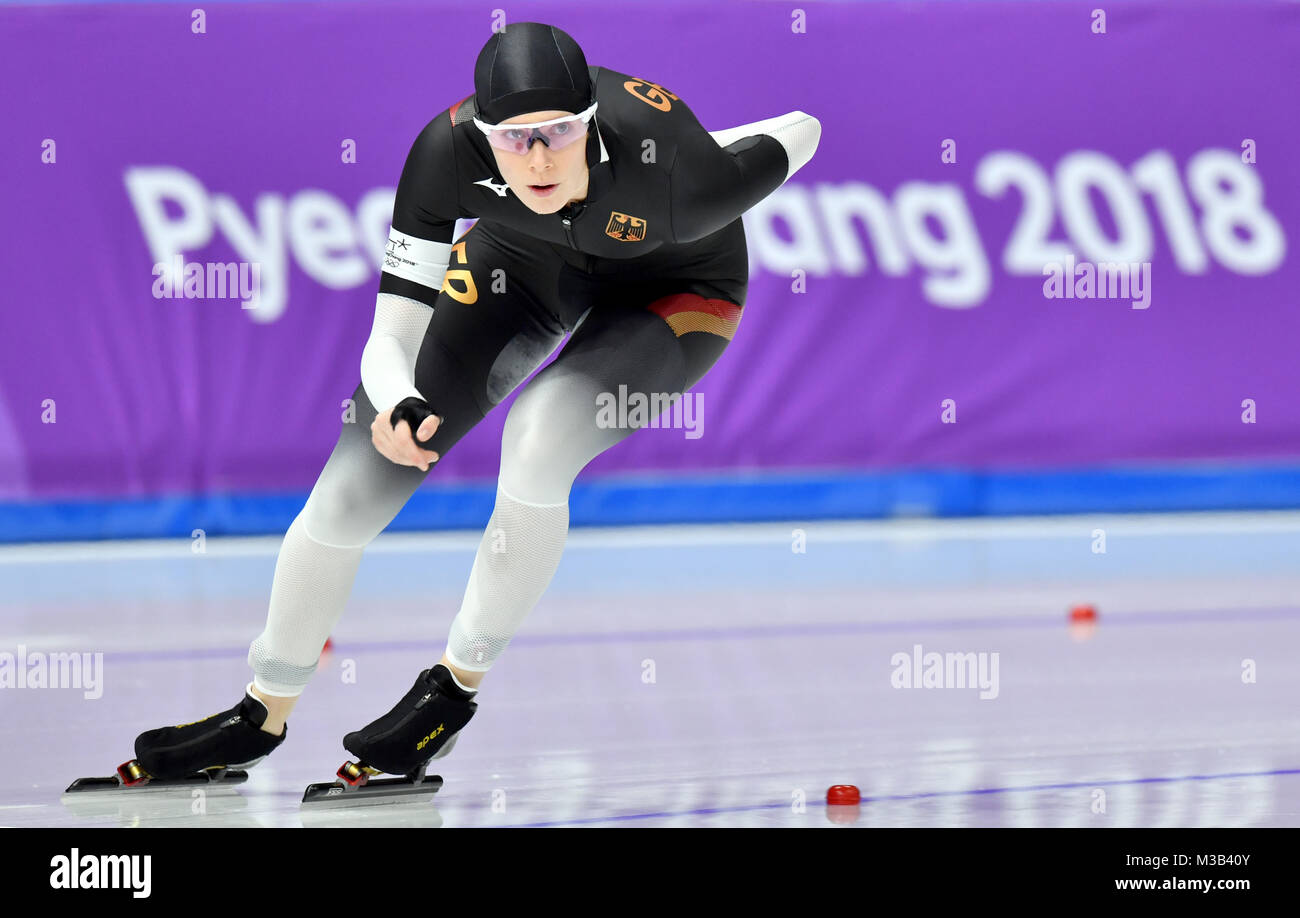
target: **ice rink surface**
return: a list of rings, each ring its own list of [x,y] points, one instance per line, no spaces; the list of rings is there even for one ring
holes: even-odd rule
[[[235,705],[248,679],[247,645],[263,626],[279,539],[209,539],[198,554],[188,541],[16,546],[0,550],[0,647],[16,675],[18,652],[103,654],[97,687],[0,687],[0,734],[12,777],[0,787],[2,826],[1030,826],[1300,826],[1300,514],[1245,515],[1091,516],[988,521],[831,523],[574,531],[553,585],[483,683],[477,714],[450,755],[432,764],[446,784],[432,800],[341,810],[300,808],[304,786],[329,780],[345,757],[341,737],[385,712],[440,655],[464,588],[480,534],[383,535],[368,550],[333,646],[290,720],[288,740],[237,789],[62,795],[74,777],[112,774],[143,729],[191,721]],[[972,686],[944,667],[945,687],[895,687],[904,674],[925,673],[931,652],[985,665]],[[859,785],[864,799],[856,811],[824,806],[828,785]],[[1083,602],[1100,613],[1095,630],[1071,629],[1066,613]]]

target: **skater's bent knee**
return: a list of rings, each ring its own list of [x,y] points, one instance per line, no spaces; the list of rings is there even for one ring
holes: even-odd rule
[[[318,543],[335,548],[363,548],[371,542],[390,520],[382,518],[378,511],[376,494],[345,482],[326,489],[314,488],[302,512],[303,526],[309,538]]]
[[[520,501],[546,505],[565,502],[578,473],[601,448],[588,442],[594,438],[560,416],[551,423],[536,423],[530,419],[508,419],[502,442],[500,482],[510,495]]]

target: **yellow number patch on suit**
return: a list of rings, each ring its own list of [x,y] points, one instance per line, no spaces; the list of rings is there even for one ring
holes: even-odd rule
[[[446,271],[441,290],[460,303],[472,304],[477,301],[477,289],[471,271],[467,269],[456,269]],[[451,250],[454,258],[461,264],[467,263],[466,250],[466,242],[463,240],[455,244]],[[457,289],[452,282],[458,282],[464,285],[464,290]]]
[[[605,232],[613,238],[623,241],[642,241],[645,237],[647,224],[646,220],[618,212],[611,211],[611,216]]]

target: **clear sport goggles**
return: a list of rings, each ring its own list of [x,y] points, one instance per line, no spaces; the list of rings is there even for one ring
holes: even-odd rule
[[[475,117],[473,122],[486,136],[489,143],[493,148],[509,153],[524,154],[529,151],[534,140],[539,139],[552,151],[562,150],[587,135],[588,123],[595,113],[598,103],[594,103],[581,113],[535,123],[487,125]]]

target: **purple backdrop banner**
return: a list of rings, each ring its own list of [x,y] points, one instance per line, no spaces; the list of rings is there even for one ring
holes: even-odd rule
[[[1118,461],[1193,459],[1265,460],[1300,455],[1296,233],[1300,225],[1299,4],[1284,2],[1168,3],[1080,3],[529,3],[506,15],[561,25],[583,45],[589,60],[666,85],[713,131],[801,109],[823,121],[821,148],[811,163],[746,217],[753,279],[735,342],[697,388],[704,410],[697,430],[645,429],[592,463],[587,474],[656,469],[890,468],[913,465],[1039,468]],[[189,6],[0,7],[4,297],[0,358],[0,499],[308,488],[333,445],[369,330],[394,188],[410,143],[429,117],[472,91],[472,65],[500,3],[370,3],[213,5],[198,19]],[[196,299],[163,297],[155,264],[257,263],[260,296],[246,309],[237,290]],[[441,479],[495,477],[504,405],[439,464]]]

